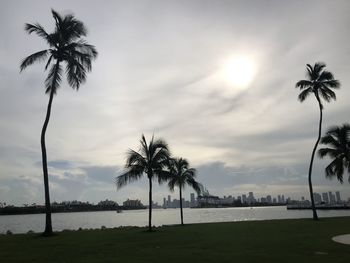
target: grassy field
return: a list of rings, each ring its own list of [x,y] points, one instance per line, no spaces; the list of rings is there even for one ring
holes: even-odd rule
[[[336,235],[350,233],[350,217],[321,219],[318,223],[310,219],[259,221],[224,223],[200,224],[180,226],[170,226],[159,228],[154,232],[150,233],[143,228],[135,228],[71,231],[64,231],[55,236],[47,238],[41,237],[36,234],[14,235],[0,235],[0,260],[5,263],[16,262],[123,262],[159,262],[166,263],[175,262],[180,263],[189,262],[193,263],[198,262],[301,262],[350,262],[350,245],[337,244],[330,239]]]

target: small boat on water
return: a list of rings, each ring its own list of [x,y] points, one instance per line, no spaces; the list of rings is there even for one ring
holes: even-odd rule
[[[120,209],[116,209],[116,213],[122,213],[122,210]]]

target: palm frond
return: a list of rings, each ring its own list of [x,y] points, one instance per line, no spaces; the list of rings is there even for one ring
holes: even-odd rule
[[[296,83],[295,87],[300,89],[300,90],[312,87],[313,83],[311,81],[307,80],[301,80]]]
[[[45,66],[45,70],[48,70],[46,69],[50,66],[52,59],[55,57],[53,56],[55,55],[51,54]]]
[[[200,183],[199,183],[195,180],[192,178],[188,178],[186,181],[187,184],[195,190],[198,195],[202,194],[201,193],[201,190]]]
[[[310,87],[308,88],[303,90],[298,96],[299,101],[302,102],[311,94],[313,93],[313,89]]]
[[[87,55],[93,59],[95,59],[97,57],[98,53],[94,45],[92,45],[88,44],[85,40],[80,40],[76,42],[74,42],[75,45],[74,50],[75,50],[82,53]]]
[[[34,33],[43,38],[51,47],[55,46],[55,44],[52,38],[51,37],[39,23],[33,24],[26,23],[24,28],[27,33],[30,34]]]
[[[314,80],[318,79],[322,72],[322,71],[326,66],[326,64],[322,62],[316,62],[313,68]]]
[[[83,23],[75,18],[74,16],[70,14],[65,16],[62,21],[61,26],[64,30],[63,31],[63,37],[65,41],[69,42],[73,40],[87,35],[87,30]]]
[[[335,98],[335,96],[334,92],[330,93],[327,92],[323,89],[319,89],[318,92],[325,101],[330,102],[332,98],[333,95]]]
[[[346,123],[341,126],[334,126],[329,128],[326,133],[321,139],[321,143],[326,145],[330,145],[334,148],[324,148],[320,149],[318,153],[321,158],[325,156],[329,156],[333,161],[327,166],[325,170],[327,178],[331,178],[335,176],[343,184],[343,174],[346,169],[350,175],[350,125]],[[349,181],[350,183],[350,176]]]
[[[127,170],[126,172],[116,178],[116,181],[117,189],[119,189],[129,183],[139,180],[142,176],[144,171],[144,167],[136,165],[134,165],[128,169]]]
[[[326,177],[330,179],[334,177],[336,177],[340,183],[343,183],[343,172],[344,174],[343,162],[341,159],[337,158],[336,158],[327,166],[325,170],[326,174]]]
[[[313,79],[313,67],[309,64],[306,65],[306,66],[308,74],[307,73],[307,77],[311,80]]]
[[[175,187],[177,183],[177,182],[176,178],[172,177],[169,181],[168,183],[168,187],[171,192],[174,192]]]
[[[56,64],[52,66],[47,77],[45,81],[46,90],[45,93],[50,93],[51,91],[55,94],[61,82],[62,78],[62,68],[60,64],[58,63],[56,63]]]
[[[326,86],[327,87],[333,88],[335,89],[339,89],[341,84],[340,85],[340,81],[336,80],[324,80],[326,81],[322,81],[322,84]]]
[[[329,88],[323,83],[322,83],[320,91],[326,93],[331,99],[336,100],[336,95],[334,91],[333,91]]]
[[[72,57],[69,57],[66,61],[66,70],[67,80],[70,86],[74,89],[79,89],[80,84],[84,83],[86,81],[87,69],[78,61]]]
[[[329,148],[322,148],[318,150],[318,156],[321,158],[323,158],[328,155],[329,156],[333,158],[336,158],[337,157],[339,152],[335,149]]]
[[[339,142],[331,133],[327,132],[326,135],[324,135],[321,139],[321,144],[327,144],[333,146],[335,148],[336,148],[340,146]]]
[[[142,155],[144,155],[147,160],[150,161],[151,157],[150,158],[149,147],[148,145],[145,137],[143,133],[140,141],[141,146],[140,147],[140,151]]]
[[[132,166],[136,164],[139,165],[143,165],[141,166],[147,167],[147,163],[144,156],[143,156],[139,153],[131,149],[129,149],[127,153],[127,158],[125,167],[127,168]]]
[[[154,173],[157,178],[159,184],[164,184],[162,183],[168,182],[171,177],[171,173],[169,171],[162,169],[156,169],[155,168]]]
[[[326,70],[325,70],[321,72],[318,78],[318,81],[322,82],[326,81],[330,81],[334,80],[334,78],[333,73],[330,72]]]
[[[60,32],[61,30],[62,18],[60,14],[53,9],[51,9],[51,12],[55,21],[56,27],[56,32]]]
[[[21,64],[20,65],[20,70],[21,72],[27,67],[33,64],[33,63],[42,61],[46,59],[49,53],[49,50],[41,50],[43,51],[36,52],[22,60]]]

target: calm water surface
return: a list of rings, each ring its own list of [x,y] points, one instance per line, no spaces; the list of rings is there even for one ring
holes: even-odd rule
[[[311,210],[287,210],[285,206],[277,207],[264,207],[242,208],[219,208],[197,209],[184,209],[184,223],[190,223],[221,222],[236,221],[278,219],[311,218],[312,214]],[[52,213],[53,227],[55,231],[67,229],[75,230],[79,228],[100,228],[104,226],[109,228],[123,226],[146,226],[148,223],[148,210],[135,210],[131,211],[123,211],[121,214],[114,211],[94,212],[58,213]],[[45,214],[35,214],[33,215],[20,215],[0,216],[0,233],[5,233],[8,229],[15,233],[25,233],[31,230],[35,232],[40,232],[44,230]],[[156,226],[176,224],[180,222],[180,209],[154,209],[152,215],[152,224]],[[350,210],[333,210],[325,211],[318,211],[318,216],[324,217],[350,216]]]

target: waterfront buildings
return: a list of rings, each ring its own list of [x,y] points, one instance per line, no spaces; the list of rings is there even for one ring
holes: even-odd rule
[[[137,208],[141,208],[144,207],[140,200],[136,199],[137,200],[133,200],[127,199],[127,200],[123,202],[123,206],[129,208],[133,208],[133,209]]]

